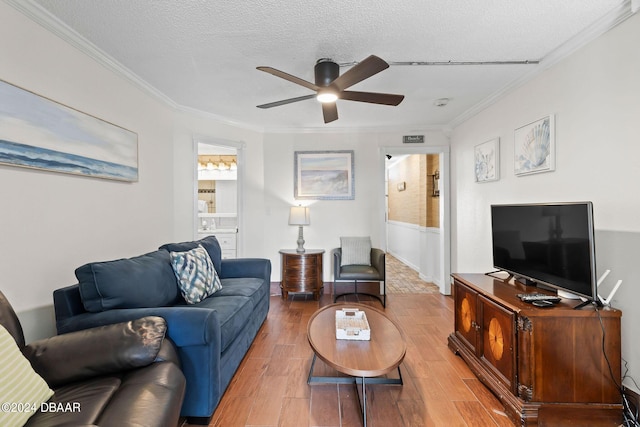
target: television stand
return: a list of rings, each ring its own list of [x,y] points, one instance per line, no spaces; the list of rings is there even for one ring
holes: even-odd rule
[[[482,274],[453,274],[453,290],[455,319],[454,330],[448,338],[449,348],[463,359],[475,375],[492,391],[505,407],[505,412],[517,426],[580,425],[616,427],[622,423],[621,376],[621,311],[614,309],[602,310],[592,305],[581,310],[575,310],[572,301],[564,299],[551,308],[539,308],[519,300],[517,294],[528,290],[523,284],[512,281],[508,283]]]

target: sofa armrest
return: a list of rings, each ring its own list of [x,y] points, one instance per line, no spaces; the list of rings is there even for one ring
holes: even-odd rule
[[[340,276],[341,260],[341,256],[342,252],[341,248],[334,248],[331,252],[333,258],[333,262],[334,280],[337,280]]]
[[[385,275],[385,252],[380,249],[372,248],[371,253],[371,264],[379,273],[380,277],[384,279]]]
[[[269,259],[255,258],[238,258],[236,259],[224,259],[223,258],[220,279],[233,278],[243,278],[250,277],[264,279],[268,284],[271,279],[271,263]]]
[[[83,305],[78,284],[77,284],[54,290],[53,295],[56,321],[66,319],[75,315],[83,313],[86,311]]]
[[[56,324],[58,333],[63,334],[75,331],[132,320],[147,316],[160,316],[167,322],[167,335],[178,348],[182,347],[202,345],[209,345],[216,342],[220,343],[220,326],[216,310],[190,306],[174,306],[170,307],[140,308],[134,309],[117,309],[96,313],[85,312],[63,320],[58,320]]]
[[[163,318],[150,316],[136,320],[79,331],[35,341],[24,348],[23,353],[35,369],[46,381],[52,387],[96,376],[119,372],[151,364],[157,357],[167,329]]]

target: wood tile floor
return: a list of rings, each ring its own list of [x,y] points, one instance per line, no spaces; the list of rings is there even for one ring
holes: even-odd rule
[[[307,377],[312,358],[312,352],[306,338],[306,329],[309,318],[318,308],[332,302],[327,290],[318,302],[304,295],[290,295],[286,302],[279,296],[271,296],[269,315],[223,397],[211,421],[210,426],[230,427],[241,426],[289,426],[293,427],[330,426],[342,427],[363,425],[355,385],[307,385]],[[476,378],[461,359],[453,354],[447,347],[447,337],[453,328],[453,303],[451,298],[436,293],[424,294],[388,294],[386,313],[400,325],[407,340],[407,354],[401,366],[404,386],[376,385],[367,386],[368,412],[368,427],[446,426],[514,426],[504,414],[502,405]],[[318,361],[316,365],[316,374],[328,375],[332,370]],[[358,300],[380,308],[380,302],[360,296]]]

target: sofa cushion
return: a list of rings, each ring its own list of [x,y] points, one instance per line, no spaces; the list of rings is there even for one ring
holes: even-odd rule
[[[0,425],[4,427],[23,426],[30,416],[36,412],[32,409],[40,410],[40,405],[52,396],[53,392],[46,383],[33,369],[29,362],[20,351],[13,337],[4,327],[0,324],[0,379],[0,395],[3,401],[0,413]],[[19,405],[14,408],[12,404]]]
[[[199,244],[203,246],[209,255],[218,274],[221,274],[222,264],[221,265],[222,253],[220,245],[216,237],[212,235],[197,241],[193,241],[177,243],[169,243],[162,246],[158,249],[163,250],[177,252],[181,252],[190,250],[198,246]]]
[[[341,266],[350,265],[371,265],[371,242],[370,237],[341,237]]]
[[[129,371],[122,375],[122,383],[95,424],[101,426],[179,426],[183,424],[177,422],[180,416],[180,408],[184,397],[185,383],[184,376],[179,367],[169,361],[159,363],[153,363],[143,368]]]
[[[119,375],[97,377],[87,380],[75,382],[56,388],[55,393],[50,400],[53,404],[71,405],[71,410],[63,411],[38,411],[24,427],[76,426],[87,426],[98,425],[100,415],[108,406],[110,401],[121,386],[122,381]],[[73,405],[80,408],[75,410]]]
[[[249,321],[253,313],[254,307],[251,298],[242,296],[230,296],[218,297],[217,294],[205,299],[193,307],[202,307],[216,310],[220,325],[221,339],[221,344],[220,353],[224,352],[227,347],[240,335],[243,328]]]
[[[210,257],[206,250],[200,244],[197,247],[188,251],[180,252],[170,252],[171,263],[183,297],[188,304],[196,304],[221,289],[221,284]]]
[[[214,295],[214,297],[235,296],[242,296],[251,298],[253,305],[257,307],[262,299],[269,298],[268,293],[269,287],[264,285],[264,280],[262,279],[248,277],[250,278],[232,278],[222,279],[222,289]]]
[[[83,305],[88,312],[97,312],[122,308],[138,308],[167,306],[173,304],[178,298],[178,289],[175,276],[172,268],[168,251],[155,251],[136,257],[103,262],[97,262],[86,264],[75,270],[75,274],[79,282],[79,287]]]

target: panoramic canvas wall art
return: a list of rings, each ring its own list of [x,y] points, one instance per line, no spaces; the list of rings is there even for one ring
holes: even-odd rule
[[[8,165],[131,182],[138,180],[138,169],[137,134],[92,116],[86,114],[0,80],[0,164]]]
[[[343,151],[320,151],[294,152],[294,198],[299,199],[336,200],[350,200],[355,198],[355,189],[353,172],[354,168],[354,151],[350,150]]]

